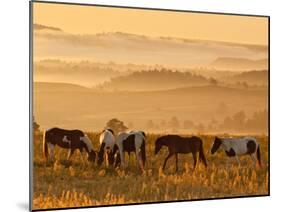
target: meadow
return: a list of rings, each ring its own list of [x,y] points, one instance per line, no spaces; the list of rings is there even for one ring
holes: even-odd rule
[[[34,154],[33,161],[33,209],[72,207],[105,205],[149,202],[183,200],[193,200],[198,199],[258,195],[268,195],[268,136],[255,136],[261,145],[262,167],[253,166],[251,158],[247,156],[240,157],[241,163],[239,167],[234,158],[227,158],[221,150],[214,155],[210,155],[210,148],[215,136],[202,134],[198,135],[203,141],[205,155],[207,159],[208,165],[207,170],[203,165],[199,165],[194,172],[192,171],[193,161],[191,154],[183,155],[179,155],[179,171],[175,173],[175,158],[172,157],[167,164],[165,172],[161,169],[164,159],[167,155],[167,149],[162,149],[158,155],[154,156],[154,142],[160,134],[147,134],[146,145],[147,162],[144,173],[141,173],[135,162],[135,155],[131,154],[130,162],[126,159],[127,166],[124,170],[109,168],[104,166],[99,167],[95,164],[89,163],[85,154],[83,163],[79,151],[75,152],[70,163],[66,161],[67,151],[56,146],[55,153],[56,158],[54,162],[46,162],[43,157],[42,150],[42,133],[35,133],[33,149]],[[95,149],[98,150],[99,145],[98,141],[99,133],[87,133],[91,139]]]

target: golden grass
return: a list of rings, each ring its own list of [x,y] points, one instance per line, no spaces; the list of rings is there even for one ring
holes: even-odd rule
[[[131,157],[130,165],[124,170],[115,170],[111,168],[102,167],[98,168],[97,166],[87,162],[83,163],[78,150],[73,156],[71,165],[66,160],[67,150],[56,147],[56,161],[53,163],[49,162],[46,164],[42,156],[42,134],[34,134],[34,168],[33,175],[34,179],[33,186],[34,190],[33,201],[33,209],[55,208],[118,204],[148,202],[197,199],[240,196],[257,195],[264,195],[268,194],[268,136],[257,136],[261,146],[263,168],[253,167],[251,159],[248,155],[241,157],[241,166],[239,167],[234,159],[227,158],[221,150],[215,155],[210,155],[209,150],[213,140],[213,136],[207,135],[200,135],[204,142],[204,149],[208,164],[207,170],[203,165],[198,166],[196,170],[192,172],[193,160],[191,155],[179,155],[179,172],[175,173],[175,159],[171,158],[168,162],[164,174],[161,169],[164,159],[167,154],[167,150],[161,150],[159,155],[154,156],[154,142],[159,135],[148,134],[146,147],[147,153],[147,164],[145,173],[142,174],[136,165],[135,160],[135,156]],[[98,133],[88,133],[89,137],[92,139],[95,149],[98,149]]]

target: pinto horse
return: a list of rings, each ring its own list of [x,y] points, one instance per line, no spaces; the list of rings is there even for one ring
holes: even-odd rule
[[[96,154],[93,148],[91,141],[86,134],[85,134],[80,130],[68,130],[57,128],[53,128],[48,130],[43,133],[43,154],[46,160],[47,159],[48,159],[49,154],[49,150],[47,149],[50,149],[50,156],[53,161],[54,157],[54,149],[56,145],[62,148],[68,149],[69,150],[67,160],[71,160],[70,159],[76,149],[79,149],[81,156],[84,149],[87,152],[88,156],[88,160],[94,162],[96,157]]]
[[[178,153],[185,154],[192,153],[194,161],[194,165],[193,170],[195,170],[197,162],[197,152],[199,152],[199,159],[200,163],[202,161],[206,168],[207,164],[205,156],[203,150],[203,144],[202,140],[198,137],[194,136],[190,137],[182,137],[178,135],[167,135],[158,138],[155,143],[155,155],[159,152],[162,147],[163,146],[164,146],[168,147],[169,153],[164,162],[162,169],[164,171],[167,162],[169,158],[175,155],[176,163],[176,171],[178,171]]]
[[[116,145],[114,148],[114,154],[117,154],[115,165],[115,166],[119,166],[121,164],[122,167],[125,167],[125,153],[126,151],[129,155],[131,151],[132,152],[135,152],[136,156],[136,158],[142,171],[144,170],[144,168],[146,160],[145,139],[145,133],[141,131],[131,131],[130,133],[124,132],[119,133],[116,140]]]
[[[257,159],[260,167],[261,165],[261,158],[260,147],[256,139],[252,137],[236,138],[221,138],[215,137],[215,139],[211,149],[211,153],[213,154],[221,147],[225,152],[228,157],[235,157],[238,164],[240,165],[240,161],[238,157],[238,156],[243,155],[250,155],[255,166],[256,162]]]
[[[105,157],[106,164],[107,166],[109,165],[113,165],[114,163],[114,156],[113,149],[116,144],[115,143],[114,131],[113,130],[108,128],[108,129],[103,130],[101,134],[99,139],[100,143],[100,148],[98,154],[98,163],[99,167],[103,162]]]

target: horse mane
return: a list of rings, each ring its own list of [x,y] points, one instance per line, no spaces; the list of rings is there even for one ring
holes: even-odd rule
[[[113,134],[114,136],[114,131],[110,128],[105,129],[109,131]]]
[[[146,138],[146,135],[144,131],[140,131],[145,138]]]
[[[104,133],[106,131],[110,131],[114,136],[114,132],[111,128],[107,128],[105,129],[100,133]]]

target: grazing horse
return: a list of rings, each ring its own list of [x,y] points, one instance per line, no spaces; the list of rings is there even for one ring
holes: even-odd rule
[[[142,171],[144,170],[144,168],[146,160],[145,139],[144,132],[140,131],[133,131],[129,133],[125,132],[123,132],[119,133],[116,140],[116,145],[114,148],[114,154],[116,154],[117,152],[117,157],[116,159],[115,166],[119,166],[121,164],[122,167],[125,167],[125,153],[126,151],[129,155],[131,153],[130,152],[134,151],[136,155],[136,158]]]
[[[67,159],[70,160],[71,157],[76,149],[79,149],[81,156],[84,149],[87,152],[88,156],[88,160],[94,162],[96,157],[96,154],[93,148],[91,141],[86,134],[79,130],[68,130],[57,128],[53,128],[48,130],[43,133],[43,154],[46,160],[49,156],[49,152],[48,147],[50,150],[50,156],[53,161],[54,157],[54,149],[56,145],[62,148],[69,149],[68,155]]]
[[[213,154],[221,147],[225,152],[228,157],[235,157],[237,161],[237,162],[240,166],[240,161],[238,157],[238,156],[243,155],[250,155],[252,159],[254,164],[256,164],[256,160],[258,159],[259,166],[261,166],[261,158],[260,147],[256,139],[252,137],[236,138],[221,138],[215,137],[215,139],[211,149],[211,153]]]
[[[178,153],[186,154],[191,153],[192,153],[194,161],[194,166],[193,170],[195,170],[197,162],[197,152],[199,152],[199,159],[200,163],[202,161],[207,168],[207,164],[206,159],[204,155],[203,149],[203,145],[202,140],[198,137],[194,136],[190,137],[182,137],[178,135],[167,135],[158,138],[155,143],[155,155],[159,152],[162,147],[163,146],[164,146],[168,147],[169,153],[164,162],[162,169],[164,171],[167,161],[171,156],[175,155],[176,163],[176,171],[178,171]]]
[[[99,139],[100,143],[100,148],[98,154],[98,165],[100,166],[103,162],[105,156],[106,165],[108,166],[109,164],[112,165],[114,164],[114,157],[113,150],[115,143],[114,131],[113,130],[108,128],[108,129],[103,130],[101,134]]]
[[[146,140],[146,135],[144,131],[137,130],[133,130],[129,132],[132,133],[141,133]],[[128,150],[127,152],[129,157],[129,164],[130,162],[130,155],[131,151]]]

